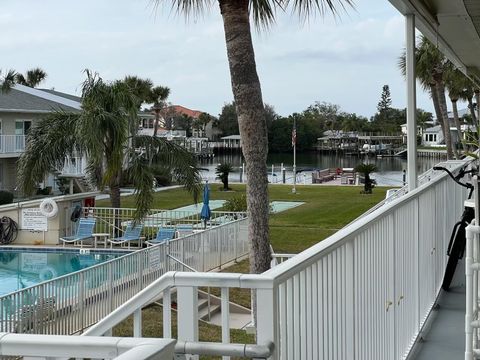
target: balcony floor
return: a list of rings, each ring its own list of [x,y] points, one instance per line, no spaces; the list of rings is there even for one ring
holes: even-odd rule
[[[465,294],[465,264],[463,260],[459,262],[449,293],[442,291],[439,297],[438,302],[439,307],[432,312],[430,323],[423,336],[423,341],[419,342],[415,350],[415,354],[411,359],[420,360],[430,360],[434,359],[439,360],[463,359],[465,346]]]

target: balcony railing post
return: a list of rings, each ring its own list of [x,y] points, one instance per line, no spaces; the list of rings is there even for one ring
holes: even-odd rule
[[[279,346],[278,337],[278,316],[277,305],[278,299],[277,288],[272,283],[272,288],[256,289],[257,315],[256,329],[257,333],[257,344],[266,344],[271,342]],[[275,349],[270,359],[278,359],[278,353]]]
[[[113,311],[113,271],[112,269],[113,263],[109,263],[108,266],[108,298],[107,302],[109,309],[109,313]]]
[[[355,299],[354,286],[355,280],[354,271],[354,249],[353,240],[346,242],[346,296],[347,300],[346,303],[347,305],[346,310],[347,332],[347,339],[349,339],[346,344],[347,348],[345,353],[350,354],[350,360],[355,360],[356,358],[354,348],[355,350]]]
[[[142,336],[142,309],[140,308],[134,311],[134,327],[133,331],[134,333],[134,337],[141,338]]]
[[[177,289],[177,302],[178,334],[178,340],[185,341],[198,341],[198,291],[196,286],[179,286]],[[188,359],[198,359],[198,356],[193,356]]]
[[[85,285],[84,272],[79,273],[79,277],[78,288],[79,286],[78,295],[79,293],[78,299],[79,305],[78,303],[79,309],[80,325],[80,329],[83,333],[84,325],[84,315],[85,289]]]

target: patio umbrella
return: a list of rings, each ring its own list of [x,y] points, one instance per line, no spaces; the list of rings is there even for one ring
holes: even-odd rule
[[[208,180],[205,184],[203,194],[203,204],[201,212],[201,217],[204,221],[205,226],[206,228],[207,220],[209,220],[211,215],[211,211],[209,205],[209,195],[210,189],[209,191]]]

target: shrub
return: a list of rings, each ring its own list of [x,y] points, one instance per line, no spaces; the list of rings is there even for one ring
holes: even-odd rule
[[[223,184],[223,190],[225,191],[229,190],[228,181],[229,173],[234,171],[233,170],[233,166],[228,163],[224,163],[226,164],[219,164],[216,168],[216,172],[217,178],[219,178]]]
[[[0,192],[0,205],[9,204],[13,203],[14,195],[14,194],[8,191],[3,190],[1,191]]]
[[[237,212],[242,212],[247,210],[247,201],[246,196],[245,194],[241,194],[233,197],[226,201],[227,202],[223,205],[226,211]]]
[[[152,167],[152,171],[154,175],[155,181],[157,186],[167,186],[171,185],[172,181],[172,176],[171,171],[167,168],[161,166],[155,165],[153,166]]]
[[[62,195],[66,195],[69,194],[69,179],[65,178],[56,178],[55,181],[58,188],[58,189]]]

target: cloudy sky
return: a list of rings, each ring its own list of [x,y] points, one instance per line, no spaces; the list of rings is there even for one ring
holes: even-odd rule
[[[85,0],[81,1],[49,0],[1,0],[0,25],[0,69],[15,69],[21,72],[40,65],[48,74],[48,79],[42,86],[78,95],[84,75],[82,71],[87,68],[99,72],[104,79],[112,80],[122,78],[127,74],[151,78],[155,84],[171,87],[170,102],[218,115],[224,103],[232,100],[221,15],[215,5],[206,16],[186,22],[184,18],[171,13],[167,7],[154,11],[151,0]],[[343,110],[367,116],[374,115],[383,84],[390,84],[394,107],[405,107],[406,99],[404,80],[397,68],[397,61],[404,45],[404,21],[387,0],[356,0],[356,8],[336,19],[331,16],[312,18],[306,25],[290,14],[279,14],[276,25],[267,31],[253,33],[257,64],[265,101],[273,106],[279,114],[286,115],[303,110],[317,100],[339,104]],[[429,97],[419,91],[418,106],[432,111]]]

